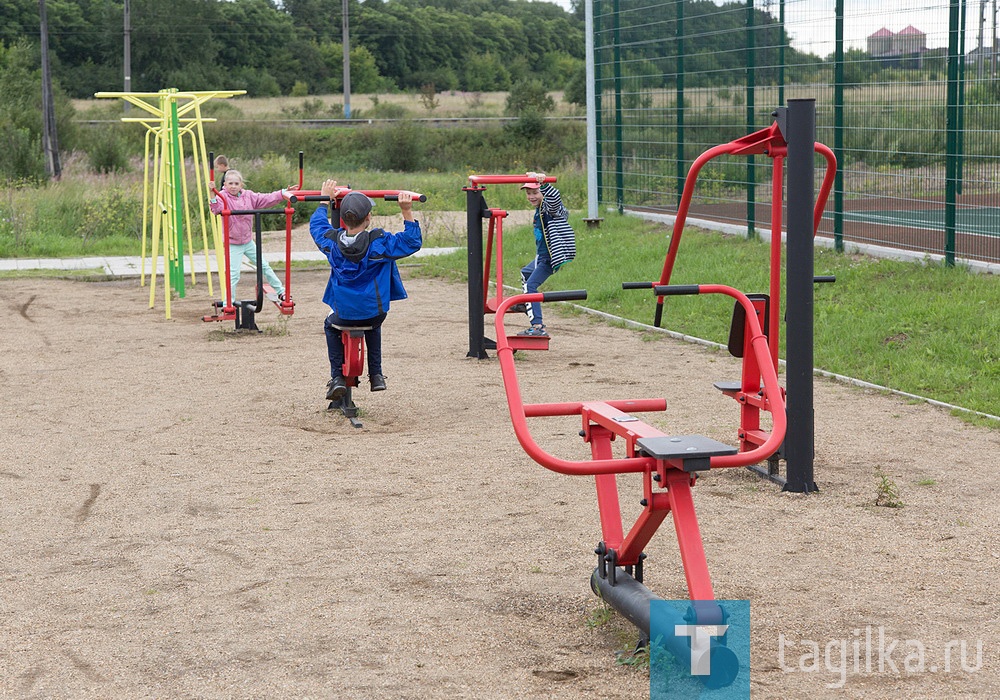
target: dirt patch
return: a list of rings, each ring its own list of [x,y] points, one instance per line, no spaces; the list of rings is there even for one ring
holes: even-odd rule
[[[599,533],[593,480],[552,474],[531,461],[513,438],[497,361],[469,359],[465,288],[436,281],[408,280],[410,299],[394,305],[385,327],[386,393],[357,392],[364,429],[325,409],[324,272],[302,272],[295,280],[296,314],[286,319],[270,306],[256,318],[264,333],[235,334],[229,324],[203,323],[210,297],[200,284],[172,305],[173,319],[148,306],[148,291],[134,280],[94,283],[53,280],[0,280],[4,405],[0,418],[3,559],[0,604],[0,696],[10,697],[638,698],[648,694],[647,672],[615,662],[636,636],[618,619],[601,623],[588,583]],[[816,495],[785,494],[743,470],[707,474],[693,491],[717,597],[752,601],[753,698],[995,698],[1000,696],[997,618],[998,432],[968,426],[938,409],[817,380]],[[554,336],[548,353],[518,353],[522,388],[528,402],[665,396],[669,411],[643,417],[668,433],[698,433],[733,443],[738,419],[735,403],[712,388],[712,382],[738,376],[734,360],[710,350],[554,312],[547,319]],[[884,672],[850,668],[844,674],[800,665],[806,642],[862,641],[867,627],[925,645],[925,673],[906,672],[902,644]],[[667,522],[649,546],[645,582],[663,598],[686,596],[675,539]],[[538,442],[560,456],[587,458],[575,419],[539,419],[531,424]],[[966,640],[973,666],[977,639],[985,643],[979,671],[961,671],[953,648],[950,673],[941,666],[949,640]],[[897,486],[902,508],[876,507],[878,469]],[[622,478],[623,509],[630,518],[638,510],[638,483]],[[785,650],[783,671],[778,656],[780,638],[799,644]]]

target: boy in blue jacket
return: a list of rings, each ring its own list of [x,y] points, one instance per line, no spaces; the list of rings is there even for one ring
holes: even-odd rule
[[[404,221],[404,231],[391,234],[377,228],[370,230],[373,201],[361,192],[351,190],[341,200],[339,212],[343,228],[334,228],[329,219],[328,204],[321,204],[310,218],[310,232],[318,248],[325,253],[331,266],[331,273],[322,300],[332,309],[324,324],[331,370],[326,399],[332,401],[341,399],[346,393],[346,383],[342,373],[344,349],[341,333],[335,326],[353,326],[370,327],[365,333],[371,392],[386,390],[385,377],[382,372],[381,327],[393,301],[407,298],[395,260],[414,254],[422,247],[421,225],[413,218],[411,193],[399,192],[398,201]],[[333,199],[337,194],[336,180],[325,180],[320,193]]]

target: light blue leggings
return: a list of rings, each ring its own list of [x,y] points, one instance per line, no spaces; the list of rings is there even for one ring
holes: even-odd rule
[[[236,301],[236,287],[241,275],[242,260],[244,255],[255,269],[257,265],[256,243],[252,241],[245,244],[230,244],[230,273],[232,297]],[[273,271],[266,259],[262,256],[261,265],[265,281],[279,294],[284,293],[284,285]],[[256,282],[256,272],[253,277]]]

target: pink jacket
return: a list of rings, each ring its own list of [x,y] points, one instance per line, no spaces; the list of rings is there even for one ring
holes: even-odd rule
[[[210,209],[213,214],[220,214],[224,209],[235,210],[244,210],[265,209],[283,200],[282,190],[269,193],[257,193],[244,188],[236,197],[232,197],[224,191],[219,192],[215,201],[210,203]],[[253,241],[253,215],[229,215],[229,244],[234,245],[241,245]]]

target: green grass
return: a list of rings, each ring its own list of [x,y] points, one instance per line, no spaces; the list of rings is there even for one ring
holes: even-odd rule
[[[0,258],[56,258],[98,256],[140,255],[142,236],[142,172],[113,176],[99,176],[80,171],[79,165],[69,164],[61,182],[35,187],[0,186]],[[482,173],[402,173],[359,170],[337,170],[326,164],[319,164],[305,172],[304,184],[307,189],[318,189],[327,177],[358,189],[375,190],[407,189],[427,195],[427,201],[416,205],[414,211],[441,212],[465,211],[467,194],[463,190],[469,175]],[[557,173],[567,206],[576,209],[585,208],[586,174],[578,170]],[[524,196],[518,188],[510,186],[487,186],[485,195],[490,206],[511,210],[526,207]],[[426,247],[458,245],[452,232],[436,231],[432,225],[425,233]],[[298,181],[298,172],[288,163],[284,179],[263,183],[262,192]],[[193,245],[196,251],[201,250],[201,230],[196,203],[191,203]],[[314,201],[296,204],[296,225],[305,222],[318,205]],[[381,214],[399,214],[395,203],[380,203],[376,211]],[[264,217],[264,228],[283,228],[284,218]],[[268,174],[273,174],[277,167],[269,166]]]
[[[815,274],[836,275],[836,283],[815,286],[814,365],[821,369],[991,415],[1000,415],[1000,314],[995,313],[1000,296],[1000,278],[941,265],[925,265],[845,255],[818,248],[815,259]],[[609,213],[599,228],[587,228],[578,215],[571,220],[578,234],[578,258],[550,279],[543,289],[587,289],[586,306],[642,323],[653,324],[655,301],[650,290],[622,291],[621,282],[658,280],[668,244],[669,229],[631,217]],[[767,291],[768,244],[688,228],[684,233],[671,283],[724,283],[748,293]],[[733,302],[719,295],[670,297],[666,301],[662,325],[672,330],[721,343],[727,342]],[[533,242],[529,228],[504,229],[505,284],[519,286],[519,268],[533,256]],[[418,274],[465,280],[467,263],[465,252],[424,259]],[[998,428],[998,422],[957,415]]]

